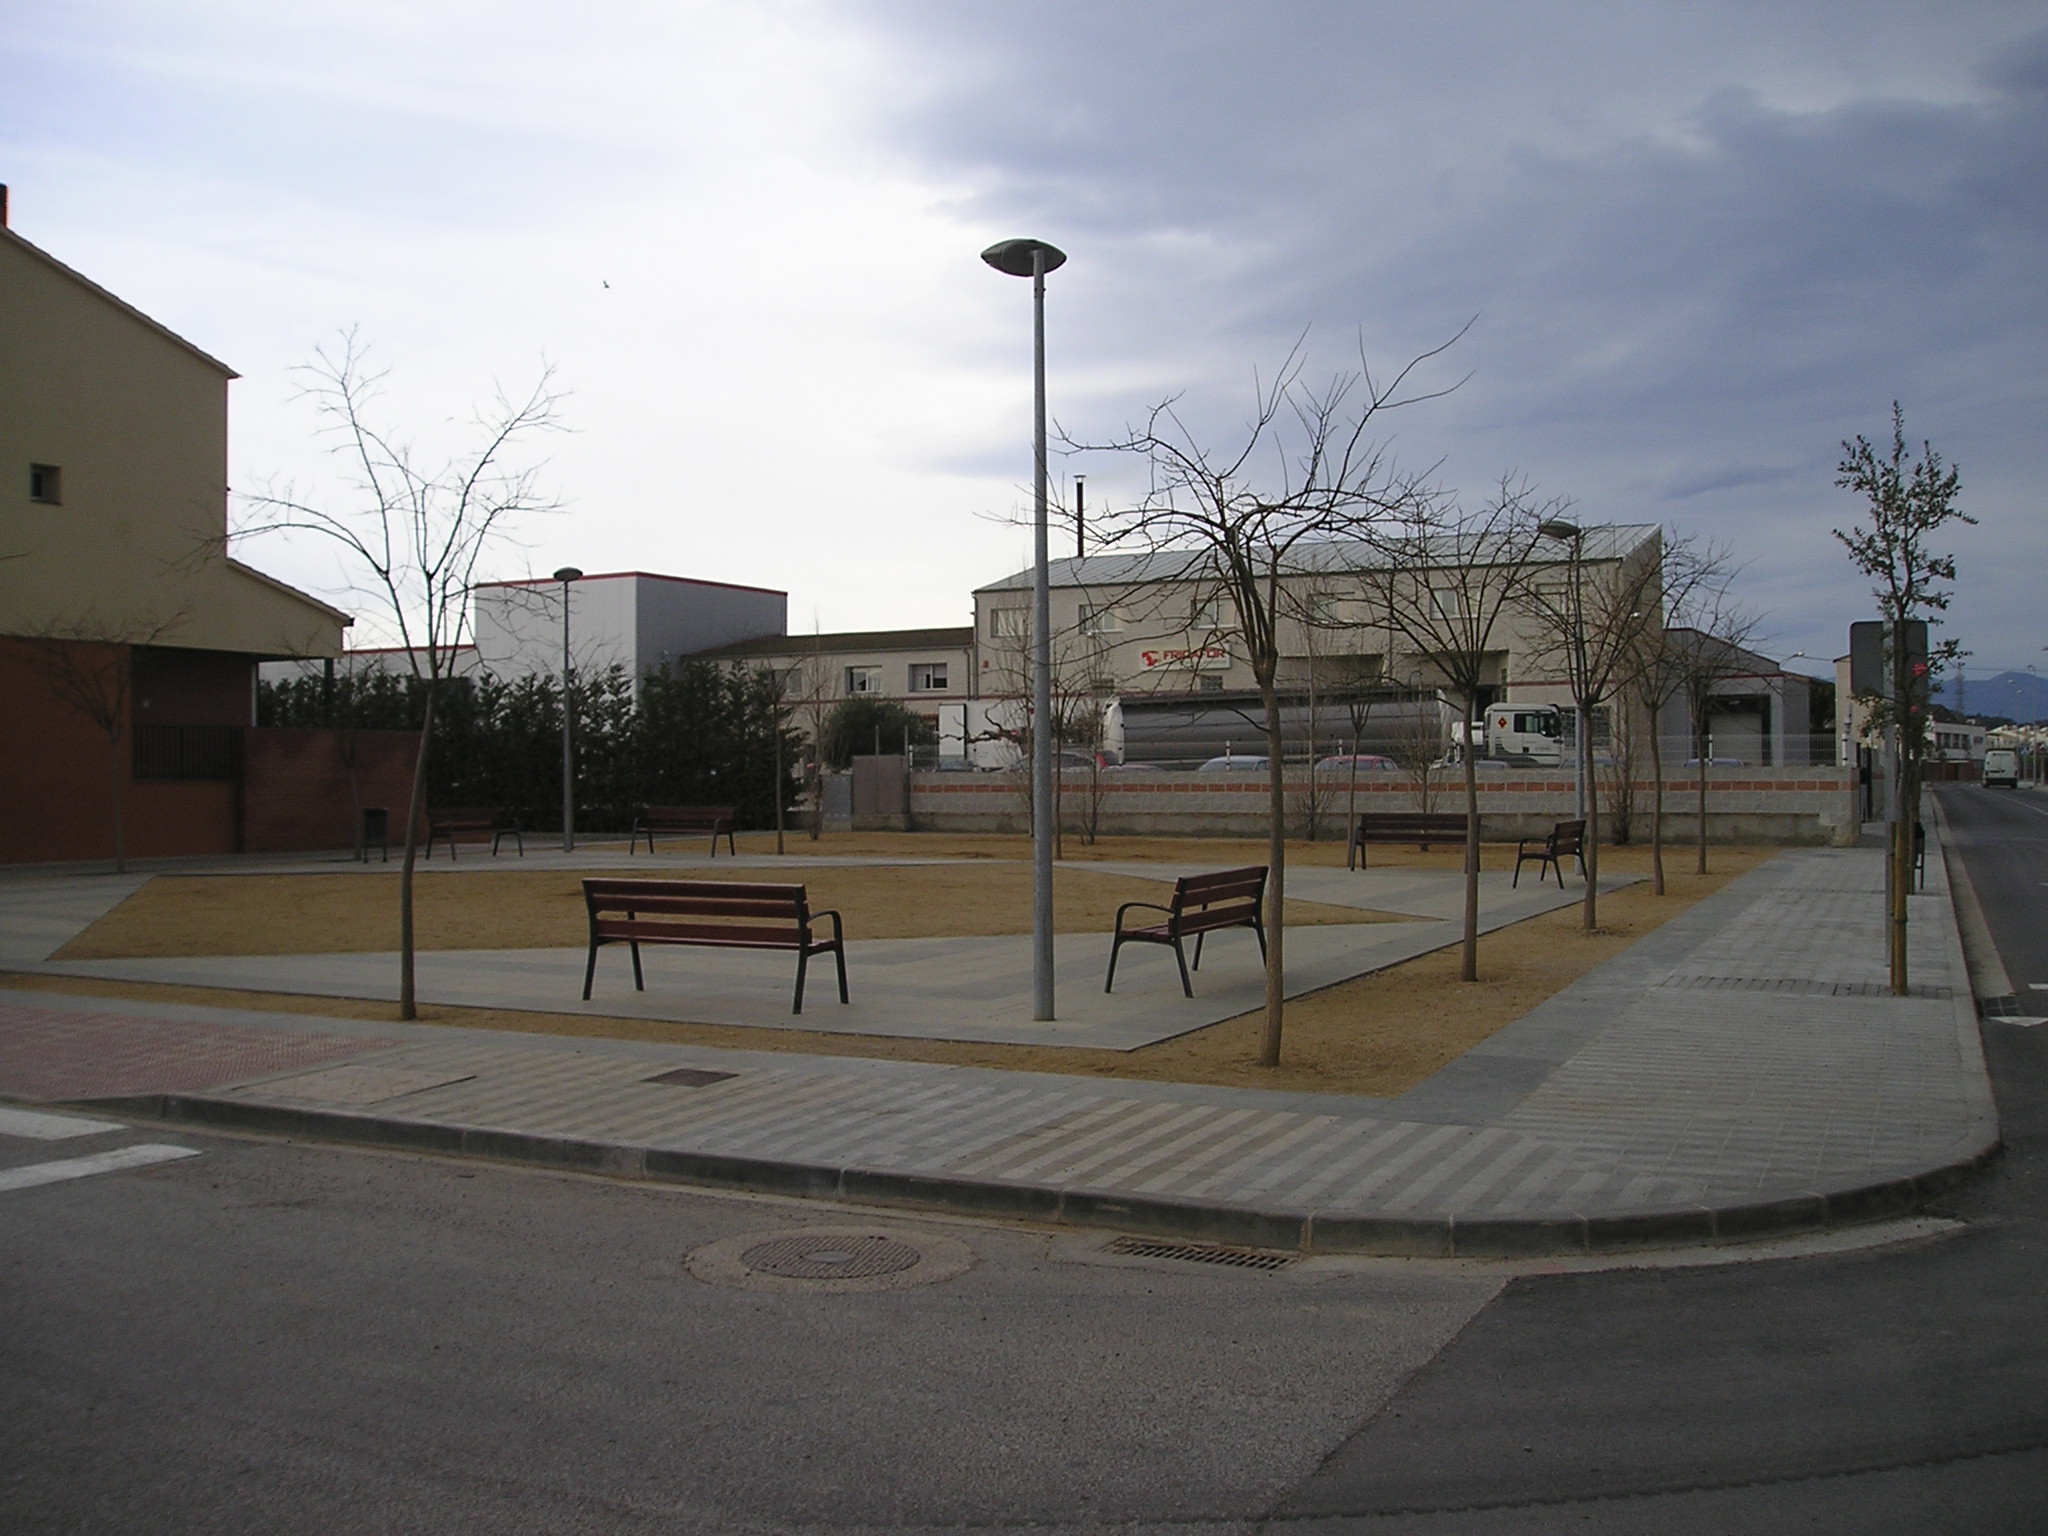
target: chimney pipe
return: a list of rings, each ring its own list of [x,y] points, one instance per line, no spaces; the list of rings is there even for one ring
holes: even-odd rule
[[[6,184],[0,184],[0,228],[9,228],[8,207],[8,189]]]
[[[1075,475],[1075,484],[1076,559],[1085,558],[1085,475]]]

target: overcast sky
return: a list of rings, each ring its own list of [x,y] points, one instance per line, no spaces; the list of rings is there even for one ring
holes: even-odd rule
[[[290,369],[353,324],[392,370],[384,403],[427,444],[476,399],[554,366],[573,431],[547,445],[549,482],[569,510],[528,525],[491,574],[639,568],[789,589],[793,629],[966,623],[971,588],[1022,567],[1029,465],[1029,289],[975,259],[993,239],[1035,234],[1071,253],[1049,288],[1053,413],[1079,437],[1102,437],[1168,393],[1218,437],[1243,418],[1252,380],[1306,330],[1314,377],[1367,355],[1392,366],[1477,320],[1438,371],[1463,389],[1389,420],[1399,457],[1471,496],[1509,470],[1574,501],[1580,521],[1656,521],[1733,545],[1775,651],[1833,657],[1869,598],[1828,532],[1858,511],[1831,483],[1842,437],[1884,432],[1891,400],[1962,469],[1969,511],[1953,627],[1984,671],[2048,662],[2041,583],[2048,566],[2048,27],[2035,4],[1183,3],[438,3],[267,4],[14,0],[0,17],[0,180],[12,185],[14,229],[234,366],[231,479],[332,484]],[[342,577],[323,550],[269,545],[247,555],[293,582],[332,594]],[[1085,464],[1092,503],[1136,493],[1137,467],[1102,455]]]

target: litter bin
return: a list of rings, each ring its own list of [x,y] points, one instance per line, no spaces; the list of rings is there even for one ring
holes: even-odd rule
[[[361,827],[360,846],[365,863],[369,848],[374,842],[380,849],[382,861],[388,862],[388,810],[381,807],[364,807],[361,813]]]

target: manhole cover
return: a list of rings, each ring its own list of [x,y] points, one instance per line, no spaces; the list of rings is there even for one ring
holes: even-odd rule
[[[923,1254],[910,1244],[880,1235],[776,1238],[757,1244],[741,1253],[741,1263],[757,1272],[792,1279],[837,1279],[864,1278],[899,1273],[919,1263]]]
[[[802,1228],[752,1232],[716,1241],[694,1250],[687,1260],[690,1272],[701,1281],[755,1290],[817,1294],[899,1290],[953,1279],[972,1267],[973,1254],[957,1240],[926,1231],[905,1232],[876,1225],[821,1224]]]

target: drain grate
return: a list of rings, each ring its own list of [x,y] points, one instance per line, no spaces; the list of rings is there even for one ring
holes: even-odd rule
[[[1300,1255],[1214,1245],[1157,1241],[1125,1236],[1117,1238],[1102,1251],[1115,1254],[1154,1258],[1162,1258],[1256,1270],[1278,1270],[1294,1264]]]
[[[878,1234],[831,1233],[774,1238],[749,1247],[740,1255],[742,1265],[756,1272],[791,1279],[851,1279],[888,1275],[910,1269],[923,1259],[922,1251],[908,1243]]]
[[[640,1080],[644,1082],[694,1087],[699,1087],[734,1078],[738,1073],[683,1067],[665,1072]]]

